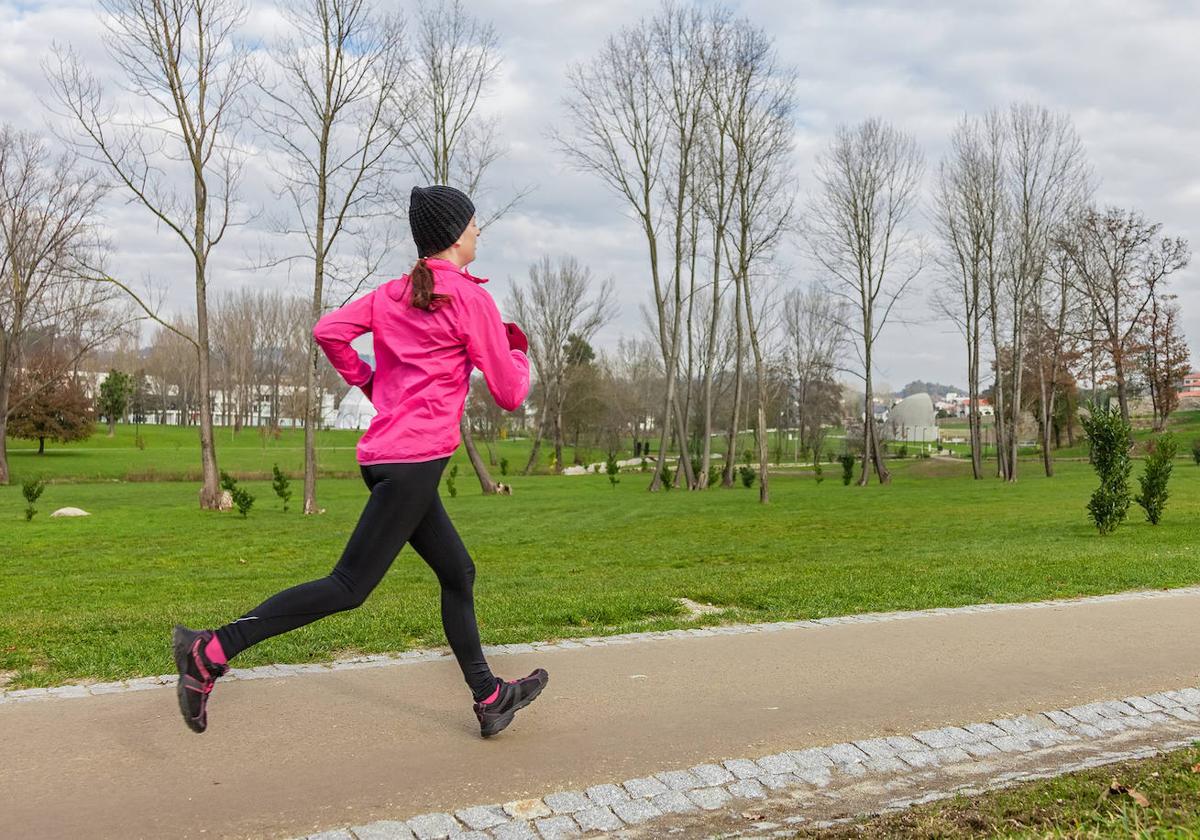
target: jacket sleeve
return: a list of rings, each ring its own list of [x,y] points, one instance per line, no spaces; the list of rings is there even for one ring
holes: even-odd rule
[[[486,290],[478,289],[476,294],[462,295],[463,309],[459,326],[471,363],[483,373],[489,390],[498,405],[508,411],[513,411],[520,406],[529,392],[530,384],[530,366],[527,356],[519,350],[510,349],[506,332],[496,305]]]
[[[334,368],[347,384],[360,387],[369,382],[373,374],[372,369],[351,346],[351,341],[363,334],[372,330],[372,315],[374,291],[346,305],[323,316],[312,329],[314,337]]]

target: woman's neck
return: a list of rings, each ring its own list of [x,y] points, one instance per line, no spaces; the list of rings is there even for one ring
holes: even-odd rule
[[[470,262],[463,262],[457,252],[451,250],[432,255],[429,259],[438,259],[452,263],[460,269],[464,269]]]

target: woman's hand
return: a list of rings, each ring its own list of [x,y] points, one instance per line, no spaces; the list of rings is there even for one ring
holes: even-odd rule
[[[528,342],[527,338],[521,329],[514,322],[505,322],[504,324],[510,349],[520,350],[523,354],[528,352]]]

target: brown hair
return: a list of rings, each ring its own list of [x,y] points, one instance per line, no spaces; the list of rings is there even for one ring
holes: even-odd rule
[[[428,266],[424,257],[417,260],[410,273],[410,280],[412,288],[411,303],[413,307],[427,311],[431,311],[444,301],[448,300],[450,296],[433,293],[434,281],[434,276],[432,271]]]

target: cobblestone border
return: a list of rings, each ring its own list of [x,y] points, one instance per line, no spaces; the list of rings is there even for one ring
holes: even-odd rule
[[[990,756],[1027,754],[1065,744],[1101,741],[1128,732],[1161,728],[1173,737],[1164,747],[1184,746],[1194,738],[1178,739],[1180,725],[1193,728],[1200,738],[1200,689],[1192,687],[979,723],[914,732],[910,735],[868,739],[769,755],[756,759],[736,758],[578,790],[558,791],[539,798],[471,807],[448,813],[433,813],[331,830],[306,836],[308,840],[559,840],[648,827],[650,821],[749,803],[788,789],[819,790],[846,779],[904,777],[934,768],[983,761]],[[1003,773],[992,779],[987,787],[1000,786],[1153,753],[1144,749],[1067,763],[1047,774]],[[916,799],[896,799],[887,806],[896,809],[961,793],[979,793],[984,787],[935,792]]]
[[[1139,590],[1106,595],[1021,603],[986,604],[907,611],[880,612],[807,620],[723,625],[541,642],[483,646],[485,655],[523,654],[631,644],[645,641],[776,632],[784,630],[821,629],[829,626],[899,621],[940,616],[1017,611],[1200,595],[1200,586],[1162,590]],[[452,658],[447,649],[422,649],[393,654],[377,654],[313,664],[275,664],[246,669],[232,668],[222,681],[290,677],[304,674],[396,666]],[[0,691],[0,703],[53,699],[69,699],[159,688],[176,683],[177,673],[112,682]]]

